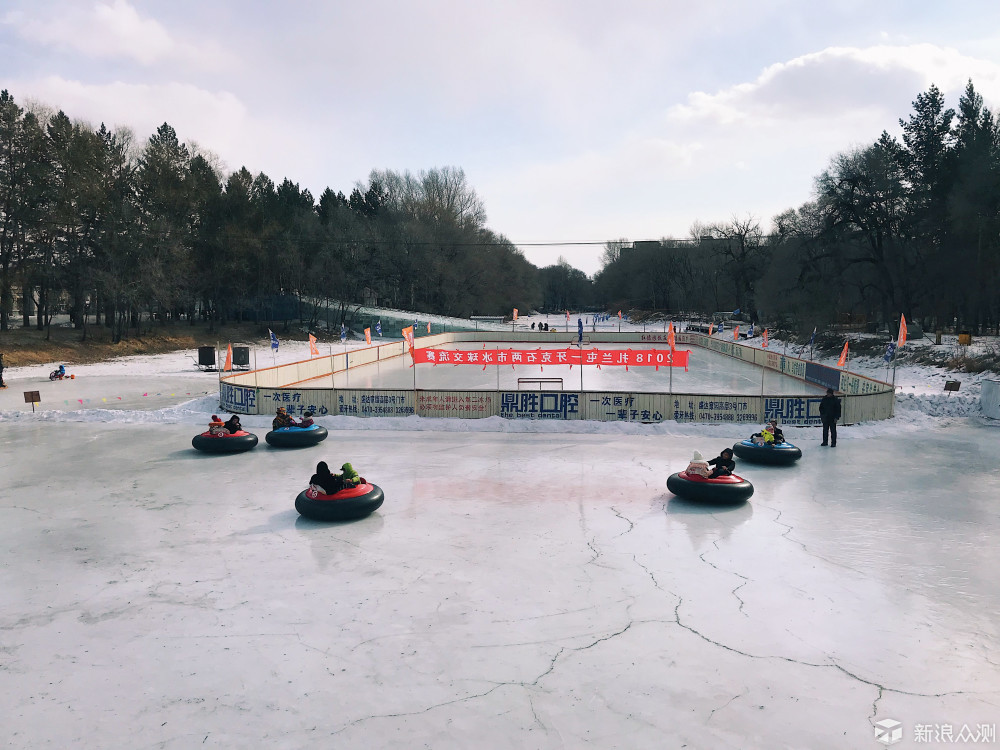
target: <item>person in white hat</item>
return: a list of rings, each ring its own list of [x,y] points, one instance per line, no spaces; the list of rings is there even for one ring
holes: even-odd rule
[[[686,473],[699,475],[705,477],[707,477],[712,473],[707,462],[699,451],[695,450],[691,460],[685,471]]]

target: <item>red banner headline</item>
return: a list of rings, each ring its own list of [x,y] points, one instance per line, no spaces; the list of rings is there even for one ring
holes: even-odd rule
[[[490,349],[460,351],[429,348],[418,348],[413,351],[414,363],[462,365],[509,365],[513,366],[534,365],[582,365],[640,367],[644,366],[663,367],[688,367],[689,350],[644,349],[640,350],[599,350],[593,349],[535,350]]]

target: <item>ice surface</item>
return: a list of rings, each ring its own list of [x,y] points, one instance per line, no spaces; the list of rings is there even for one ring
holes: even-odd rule
[[[247,454],[209,457],[189,447],[217,403],[217,394],[181,397],[180,389],[213,390],[216,376],[198,374],[178,355],[134,359],[122,375],[110,364],[79,368],[77,381],[49,384],[41,367],[7,372],[13,388],[0,393],[0,730],[9,748],[51,747],[816,748],[876,747],[872,722],[889,717],[904,723],[904,747],[912,745],[916,725],[1000,723],[999,473],[996,423],[981,418],[971,394],[939,395],[934,370],[896,376],[906,393],[893,420],[843,428],[837,449],[819,448],[819,428],[788,429],[805,456],[795,467],[737,466],[757,489],[749,504],[708,507],[673,499],[664,486],[668,475],[683,468],[694,449],[711,454],[743,437],[727,425],[634,425],[477,420],[324,418],[331,437],[316,448],[285,452],[262,444]],[[319,460],[351,463],[386,492],[385,505],[367,520],[331,525],[301,519],[292,504]],[[31,414],[21,390],[72,387],[89,403]],[[136,405],[114,410],[100,400],[115,389],[142,394],[155,382],[166,406],[135,395]],[[243,420],[263,437],[270,421],[251,416]]]
[[[670,368],[605,366],[531,365],[486,365],[419,364],[414,368],[406,355],[350,369],[334,375],[334,387],[339,388],[414,388],[450,390],[519,390],[518,380],[525,378],[562,378],[562,386],[546,384],[544,390],[634,391],[639,392],[759,395],[764,394],[794,395],[824,393],[824,388],[698,347],[681,347],[691,351],[688,368]],[[534,343],[519,345],[486,343],[485,349],[563,350],[567,345],[543,345]],[[614,350],[628,348],[634,350],[665,349],[666,345],[617,345],[604,343],[585,346],[586,351]],[[485,345],[466,343],[437,347],[450,350],[483,351]],[[330,388],[330,379],[329,375],[301,383],[300,387]],[[539,389],[538,385],[525,384],[524,389]]]

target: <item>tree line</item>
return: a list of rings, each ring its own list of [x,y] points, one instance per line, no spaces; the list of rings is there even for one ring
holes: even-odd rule
[[[320,309],[339,302],[341,319],[349,315],[348,303],[367,303],[450,315],[497,314],[539,306],[541,298],[539,272],[509,240],[487,228],[484,204],[459,168],[446,167],[416,174],[374,171],[347,195],[326,188],[317,199],[287,178],[277,185],[265,173],[251,174],[245,167],[225,176],[212,155],[182,142],[166,122],[140,147],[128,129],[111,130],[72,121],[61,111],[48,115],[20,107],[6,90],[0,93],[0,330],[9,330],[15,309],[21,312],[22,325],[48,326],[54,313],[66,309],[85,339],[88,323],[111,327],[116,341],[151,320],[201,319],[207,321],[316,319]]]
[[[603,268],[594,281],[598,298],[620,305],[696,311],[741,309],[755,319],[794,323],[803,331],[824,323],[867,321],[871,325],[889,324],[903,314],[929,328],[997,329],[1000,324],[1000,155],[1000,127],[969,80],[955,110],[947,107],[941,91],[935,86],[918,95],[908,118],[900,119],[901,141],[884,131],[876,141],[836,155],[816,179],[812,200],[773,218],[773,226],[765,230],[758,219],[746,217],[713,224],[695,224],[688,239],[633,245],[624,241],[607,243]]]
[[[624,239],[607,242],[600,271],[592,279],[563,259],[548,268],[535,268],[506,237],[487,228],[485,207],[460,168],[447,167],[414,174],[375,169],[347,195],[327,187],[317,199],[286,177],[280,184],[244,168],[225,175],[212,154],[182,143],[167,123],[140,145],[128,129],[92,128],[59,112],[52,114],[21,108],[5,90],[0,95],[0,330],[7,330],[17,309],[24,325],[47,326],[54,312],[66,308],[85,338],[89,322],[111,328],[117,340],[152,320],[301,320],[317,323],[320,311],[334,304],[339,321],[349,322],[351,304],[363,303],[456,316],[509,314],[511,310],[652,309],[676,314],[741,309],[753,319],[792,325],[802,330],[833,322],[889,323],[902,313],[927,327],[998,328],[1000,314],[1000,128],[970,80],[954,111],[935,85],[918,95],[897,139],[884,132],[875,142],[835,155],[816,180],[811,201],[774,217],[769,228],[751,216],[692,226],[688,238],[634,243]]]

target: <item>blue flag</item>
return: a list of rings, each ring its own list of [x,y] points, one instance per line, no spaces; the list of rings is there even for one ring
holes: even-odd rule
[[[268,328],[271,343],[271,347],[276,353],[279,347],[279,343],[278,339],[274,333]]]
[[[887,364],[892,361],[896,348],[896,342],[890,341],[888,345],[885,353],[883,358]]]
[[[342,343],[346,342],[347,335],[346,328],[344,323],[342,323],[341,326],[341,331],[340,336]]]
[[[749,338],[753,338],[754,334],[754,324],[751,322],[750,326],[747,333],[747,337]]]
[[[735,316],[740,314],[741,310],[742,309],[738,308],[734,310],[732,314]]]
[[[377,322],[375,327],[377,335],[381,337],[382,336],[382,332],[380,320]]]
[[[584,326],[582,318],[578,318],[578,342],[582,344],[583,332],[583,328]]]
[[[817,330],[816,326],[814,329],[811,335],[809,343],[810,347],[812,347],[813,346]]]

